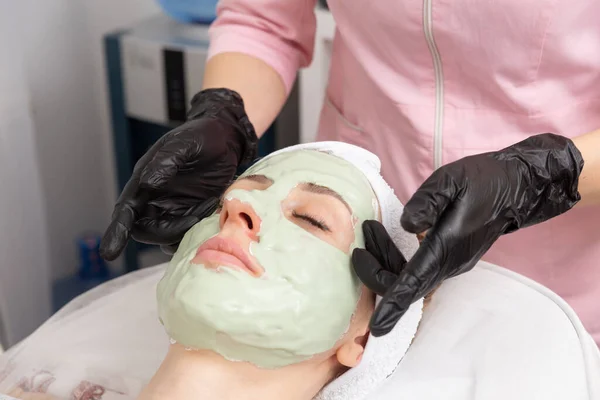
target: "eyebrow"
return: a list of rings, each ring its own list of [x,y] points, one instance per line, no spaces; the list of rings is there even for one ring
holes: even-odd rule
[[[328,187],[309,182],[304,182],[300,187],[301,190],[312,193],[317,194],[327,195],[335,198],[344,204],[344,205],[352,215],[352,211],[350,207],[347,202],[343,199],[341,195]]]
[[[264,175],[254,174],[253,175],[249,175],[240,177],[239,180],[248,180],[263,184],[272,184],[273,182],[271,179]]]
[[[272,184],[273,182],[271,179],[264,175],[254,174],[250,175],[240,177],[236,180],[231,183],[232,184],[233,184],[237,181],[246,180],[255,182],[266,185],[267,184]],[[221,205],[224,201],[225,196],[227,192],[227,190],[220,196],[219,201]]]
[[[324,186],[309,182],[305,182],[300,185],[300,189],[304,191],[316,194],[327,195],[333,197],[343,203],[347,209],[352,215],[352,210],[348,203],[344,200],[340,194],[333,190],[325,186]],[[263,184],[272,184],[273,180],[264,175],[258,174],[253,174],[245,176],[239,178],[239,180],[248,180]]]

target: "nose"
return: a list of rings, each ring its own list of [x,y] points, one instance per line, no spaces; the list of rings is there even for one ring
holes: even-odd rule
[[[236,199],[231,199],[224,202],[220,218],[221,230],[225,230],[229,227],[236,230],[243,230],[244,233],[253,240],[257,241],[260,228],[261,220],[251,206]]]

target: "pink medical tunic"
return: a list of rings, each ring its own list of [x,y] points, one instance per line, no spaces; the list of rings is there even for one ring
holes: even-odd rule
[[[330,76],[318,134],[318,140],[338,140],[360,145],[381,157],[384,177],[392,185],[402,202],[406,202],[422,182],[439,166],[469,155],[500,149],[538,133],[551,132],[572,137],[600,128],[600,0],[543,0],[535,1],[513,0],[483,1],[478,0],[328,0],[337,27],[332,52]],[[502,237],[485,256],[485,260],[512,269],[545,285],[567,300],[576,311],[596,341],[600,344],[600,207],[580,207],[550,221]],[[225,52],[240,52],[262,59],[279,73],[289,91],[299,68],[309,65],[313,51],[315,31],[314,0],[220,0],[217,20],[211,30],[211,56]]]

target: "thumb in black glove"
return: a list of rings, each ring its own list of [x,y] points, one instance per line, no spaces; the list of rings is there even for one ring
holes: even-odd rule
[[[583,159],[571,140],[550,133],[532,137],[500,151],[467,157],[442,167],[430,176],[407,203],[401,221],[404,230],[415,234],[428,231],[415,255],[407,264],[397,260],[398,256],[384,255],[392,250],[391,240],[379,230],[374,236],[367,222],[364,227],[365,235],[370,234],[372,242],[367,249],[379,263],[379,267],[372,262],[367,262],[363,251],[357,251],[353,257],[354,268],[361,279],[376,292],[388,288],[372,319],[371,330],[374,335],[384,335],[390,331],[412,303],[428,294],[444,280],[470,270],[501,235],[550,219],[567,211],[579,201],[578,182],[583,166]],[[387,272],[396,273],[397,279],[390,285],[391,276]],[[400,265],[391,266],[390,261]]]
[[[101,256],[108,260],[114,259],[122,252],[130,237],[141,242],[161,245],[163,249],[173,251],[187,230],[200,220],[209,215],[216,209],[219,198],[232,180],[239,165],[255,158],[258,138],[244,110],[243,101],[237,93],[227,89],[209,89],[198,93],[193,99],[187,122],[166,134],[155,143],[136,164],[132,175],[121,194],[114,209],[112,220],[103,237],[100,250]]]
[[[363,222],[363,230],[365,241],[365,249],[358,248],[353,251],[352,258],[353,266],[355,271],[363,283],[372,291],[380,296],[384,296],[387,292],[396,282],[407,262],[406,258],[396,246],[384,227],[380,222],[372,220]]]

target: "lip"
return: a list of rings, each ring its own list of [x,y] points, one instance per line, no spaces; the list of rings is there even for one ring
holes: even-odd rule
[[[199,247],[194,260],[199,259],[205,262],[210,262],[241,269],[257,277],[263,273],[262,269],[254,264],[248,255],[237,243],[230,239],[216,236],[208,240]]]

